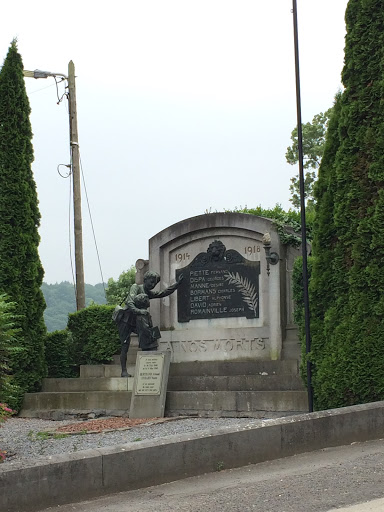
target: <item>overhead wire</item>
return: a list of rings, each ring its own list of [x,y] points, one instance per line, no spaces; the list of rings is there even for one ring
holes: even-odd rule
[[[70,156],[70,164],[59,164],[57,167],[57,171],[59,175],[63,178],[70,178],[69,183],[69,197],[68,220],[68,232],[69,254],[72,277],[72,280],[74,288],[75,300],[77,295],[75,274],[74,270],[73,259],[72,244],[71,231],[72,233],[71,224],[72,195],[73,184],[72,181],[72,153]],[[58,106],[61,103],[64,97],[68,97],[68,93],[64,92],[60,98],[59,94],[58,85],[59,84],[66,79],[64,77],[58,81],[55,76],[53,76],[55,83],[28,93],[32,94],[51,87],[56,86],[57,102]],[[60,167],[68,167],[69,170],[66,175],[60,172]],[[70,131],[70,126],[69,128],[69,133]],[[69,139],[70,137],[70,132],[69,134]]]
[[[70,177],[72,175],[72,171],[71,166],[70,164],[58,164],[57,169],[57,171],[60,176],[61,177],[65,179]],[[60,167],[65,167],[70,169],[67,173],[66,175],[62,174],[60,170]]]
[[[69,241],[69,252],[72,277],[75,295],[77,298],[77,290],[74,267],[73,262],[74,258],[72,249],[71,224],[71,214],[73,199],[72,195],[73,185],[73,172],[72,149],[70,152],[70,165],[62,164],[57,165],[57,173],[63,178],[69,178],[70,187],[69,198],[69,213],[68,217]],[[106,292],[104,276],[103,275],[100,257],[94,226],[86,185],[85,176],[83,169],[80,152],[79,148],[79,153],[80,169],[88,210],[97,257],[105,298],[106,296]],[[67,79],[63,78],[58,81],[54,75],[57,98],[58,99],[57,104],[59,105],[65,96],[69,101],[69,94],[66,90],[60,97],[59,95],[58,84]],[[61,165],[70,169],[69,170],[66,175],[62,174],[60,170]],[[71,128],[69,123],[69,139],[71,142]],[[51,85],[38,90],[40,90],[54,86]],[[68,107],[67,109],[69,114]]]
[[[70,178],[69,183],[70,184],[69,191],[69,206],[68,213],[69,211],[68,220],[68,226],[69,248],[69,252],[71,269],[73,285],[74,286],[75,300],[76,300],[77,295],[77,291],[75,275],[73,264],[72,244],[71,231],[72,233],[71,224],[71,220],[72,198],[72,190],[73,186],[72,185],[73,175],[71,171],[68,177]]]
[[[57,79],[55,75],[54,78],[56,86],[56,92],[58,101],[57,102],[58,106],[60,104],[64,97],[64,96],[68,97],[68,93],[66,92],[63,93],[61,97],[59,97],[59,95],[58,84],[64,81],[65,79],[63,76],[60,81],[57,81]]]
[[[90,206],[87,190],[86,186],[85,177],[82,164],[80,149],[79,148],[79,153],[80,167],[84,190],[87,203],[89,216],[90,218],[91,225],[94,241],[97,256],[102,283],[105,297],[106,297],[106,293],[105,282],[103,275],[100,258],[97,242],[95,232]]]
[[[46,86],[36,90],[29,92],[28,95],[30,95],[43,90],[54,86],[54,84],[52,84],[47,86]]]

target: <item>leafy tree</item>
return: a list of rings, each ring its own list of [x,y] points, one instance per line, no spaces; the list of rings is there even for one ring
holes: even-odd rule
[[[13,355],[22,350],[18,341],[18,331],[15,327],[16,318],[15,311],[16,304],[8,301],[5,294],[0,294],[0,402],[5,402],[13,407],[17,404],[17,396],[20,395],[20,389],[12,383],[10,364],[11,359]]]
[[[68,314],[76,311],[76,302],[74,285],[67,281],[65,282],[51,284],[43,283],[41,288],[46,301],[47,307],[44,313],[44,319],[49,332],[65,329],[68,321]],[[91,303],[101,304],[105,304],[106,302],[103,282],[95,285],[85,284],[85,302],[88,307]]]
[[[245,207],[240,209],[236,208],[233,210],[225,210],[229,212],[232,211],[240,213],[250,214],[267,218],[272,219],[275,226],[279,234],[281,240],[284,244],[288,244],[297,247],[301,244],[301,217],[299,211],[290,209],[286,212],[280,204],[276,204],[274,208],[264,208],[260,205],[254,208]],[[312,228],[314,220],[314,211],[308,211],[306,220],[307,228],[307,239],[312,240]]]
[[[11,45],[0,73],[0,292],[6,293],[11,301],[17,303],[17,315],[15,327],[20,328],[20,343],[24,348],[22,354],[13,355],[10,361],[11,370],[14,374],[14,379],[26,392],[39,389],[41,378],[45,375],[44,338],[46,331],[43,316],[45,301],[40,288],[43,276],[43,271],[38,252],[38,247],[40,239],[38,231],[40,220],[36,187],[31,167],[33,161],[32,134],[29,117],[30,108],[25,89],[22,60],[14,40]]]
[[[135,283],[135,278],[136,270],[134,266],[131,266],[130,269],[121,273],[117,281],[112,278],[108,279],[108,286],[106,292],[107,304],[114,305],[120,304],[124,301],[128,294],[131,285]]]
[[[344,66],[342,77],[345,89],[336,99],[333,115],[330,120],[325,149],[315,190],[317,200],[313,250],[315,256],[310,287],[312,346],[310,357],[314,367],[313,380],[315,404],[317,409],[342,406],[384,399],[384,374],[382,368],[384,357],[384,266],[384,105],[382,100],[384,93],[383,71],[384,63],[384,3],[378,0],[350,0],[346,12],[347,29]]]
[[[323,113],[321,112],[313,117],[312,122],[308,122],[302,125],[303,152],[304,160],[303,166],[304,170],[304,188],[307,201],[307,207],[311,208],[314,204],[313,190],[314,184],[317,178],[317,171],[320,165],[324,150],[326,134],[329,120],[332,112],[332,107]],[[288,147],[285,156],[288,163],[292,165],[297,165],[299,160],[298,147],[298,131],[296,126],[291,134],[292,145]],[[290,191],[292,196],[290,200],[295,208],[300,208],[300,193],[299,174],[291,179]]]

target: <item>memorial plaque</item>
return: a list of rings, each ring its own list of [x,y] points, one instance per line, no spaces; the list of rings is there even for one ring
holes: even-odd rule
[[[138,366],[137,379],[135,379],[135,395],[160,395],[163,372],[164,360],[164,354],[158,354],[154,355],[148,354],[138,354],[138,360],[137,362]]]
[[[235,317],[259,318],[259,284],[260,262],[247,260],[235,250],[227,250],[222,241],[216,240],[208,248],[207,252],[198,254],[189,265],[176,271],[176,279],[183,273],[183,280],[178,290],[177,298],[179,322],[189,322],[190,320]]]

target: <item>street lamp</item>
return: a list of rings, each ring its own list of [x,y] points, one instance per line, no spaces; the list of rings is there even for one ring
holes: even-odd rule
[[[68,80],[68,76],[60,73],[55,73],[46,71],[38,70],[31,71],[27,70],[23,70],[23,75],[26,77],[38,79],[39,78],[46,78],[51,77],[60,76]]]
[[[31,71],[25,70],[23,72],[24,76],[38,79],[58,76],[68,80],[69,123],[70,131],[70,143],[71,165],[73,180],[74,228],[75,262],[76,282],[76,298],[77,310],[85,308],[85,291],[84,276],[83,253],[82,228],[81,197],[79,154],[77,119],[75,76],[75,70],[73,61],[70,61],[68,67],[68,75],[38,70]]]

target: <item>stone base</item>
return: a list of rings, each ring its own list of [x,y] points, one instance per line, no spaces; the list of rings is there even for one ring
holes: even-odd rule
[[[131,398],[131,402],[129,416],[131,418],[144,418],[163,417],[165,412],[165,407],[170,361],[170,352],[154,352],[148,351],[137,355],[137,358],[134,381],[134,386]]]
[[[269,360],[272,358],[271,353],[271,345],[269,337],[269,329],[260,327],[262,328],[216,328],[212,334],[212,330],[194,329],[161,331],[161,336],[159,350],[171,352],[171,362],[176,363],[182,362],[203,361],[227,361],[264,359]]]
[[[203,361],[172,363],[170,366],[165,409],[165,416],[186,415],[208,417],[273,417],[307,411],[307,395],[298,373],[298,360],[284,360],[276,361],[257,359],[248,361]],[[87,418],[94,414],[98,416],[128,416],[131,402],[131,394],[134,384],[134,378],[120,378],[120,365],[97,365],[81,367],[81,378],[69,379],[44,379],[43,392],[26,394],[20,416],[59,419],[78,417]],[[164,408],[159,410],[152,404],[149,410],[144,412],[144,417],[158,417],[164,415]],[[165,388],[161,400],[156,400],[163,405],[165,397]],[[166,357],[170,357],[170,352],[165,352]],[[130,373],[134,373],[133,366]]]

